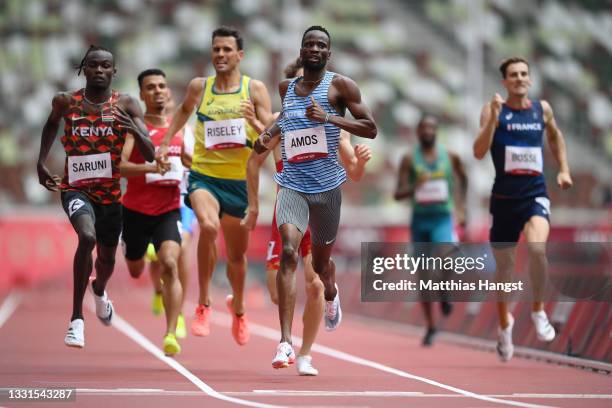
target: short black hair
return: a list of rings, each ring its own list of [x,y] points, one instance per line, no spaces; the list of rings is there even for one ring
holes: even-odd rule
[[[329,41],[329,45],[331,48],[331,37],[327,29],[322,26],[317,25],[313,25],[306,29],[304,33],[302,38],[301,45],[305,44],[304,43],[305,37],[308,32],[313,31],[321,31],[325,33],[328,37]]]
[[[87,58],[91,52],[98,51],[104,51],[110,53],[113,57],[113,67],[114,65],[114,57],[113,53],[108,49],[102,46],[92,44],[90,46],[86,52],[79,65],[74,68],[79,70],[78,71],[77,76],[81,76],[80,75],[84,67],[87,60]]]
[[[421,126],[426,120],[431,118],[432,119],[438,124],[439,120],[437,116],[434,114],[430,112],[423,112],[421,116],[417,126]]]
[[[516,63],[525,63],[529,70],[529,64],[527,60],[523,57],[519,56],[512,56],[514,57],[507,58],[503,60],[499,68],[501,73],[502,73],[502,78],[505,79],[507,74],[507,69],[509,65]]]
[[[159,75],[164,77],[165,79],[166,75],[161,69],[155,68],[150,68],[152,69],[147,69],[141,72],[138,76],[138,80],[139,88],[142,89],[142,84],[145,77],[155,75]]]
[[[238,50],[243,50],[243,39],[239,31],[233,27],[225,26],[221,26],[213,31],[212,36],[213,41],[215,37],[234,37],[237,45]]]

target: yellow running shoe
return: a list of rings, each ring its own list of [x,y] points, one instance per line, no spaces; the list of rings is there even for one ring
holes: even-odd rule
[[[180,353],[181,349],[181,348],[176,338],[175,334],[171,333],[168,333],[164,338],[163,345],[163,349],[166,356],[173,356]]]
[[[185,323],[185,321],[182,312],[178,317],[176,328],[176,337],[181,338],[185,338],[187,337],[187,333]]]
[[[146,257],[150,262],[154,262],[158,261],[158,258],[153,243],[149,243],[147,249],[146,253]]]
[[[152,313],[157,316],[163,313],[164,311],[163,298],[161,293],[154,293],[154,295],[152,301]]]

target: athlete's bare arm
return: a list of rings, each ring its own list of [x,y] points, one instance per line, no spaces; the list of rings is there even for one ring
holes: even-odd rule
[[[37,171],[39,179],[39,183],[51,191],[57,191],[62,179],[57,175],[51,175],[45,164],[49,153],[58,131],[61,120],[69,106],[70,102],[70,97],[68,93],[62,92],[55,95],[52,101],[52,109],[42,131],[41,142],[37,167]]]
[[[184,167],[189,168],[190,170],[192,163],[192,155],[186,151],[185,147],[184,138],[183,141],[181,148],[181,161]]]
[[[452,152],[448,152],[453,168],[454,173],[459,183],[459,199],[456,205],[456,220],[459,225],[464,226],[466,221],[465,219],[466,209],[466,204],[468,184],[468,180],[466,172],[462,162],[459,156]]]
[[[257,153],[254,149],[251,153],[247,162],[247,188],[248,206],[246,214],[240,224],[250,230],[254,229],[255,227],[259,211],[259,202],[258,198],[259,188],[259,181],[260,169],[266,159],[280,141],[280,138],[274,138],[269,145],[269,150],[265,150],[261,153]]]
[[[350,142],[350,134],[341,129],[339,143],[339,155],[341,163],[347,172],[349,178],[354,181],[360,181],[365,171],[366,163],[370,160],[372,156],[370,147],[362,144],[358,144],[353,148]]]
[[[493,139],[494,132],[498,125],[498,119],[501,108],[504,101],[500,95],[496,93],[491,101],[482,107],[480,119],[480,129],[473,146],[473,152],[476,159],[482,159],[490,149]]]
[[[160,169],[158,164],[154,162],[136,163],[129,161],[135,143],[134,138],[131,134],[128,134],[123,147],[121,155],[121,161],[119,165],[121,176],[126,177],[131,177],[144,175],[148,173],[158,173]]]
[[[137,100],[126,94],[120,96],[119,103],[113,108],[114,114],[116,119],[122,127],[132,134],[136,146],[146,161],[152,161],[155,157],[155,148],[148,136],[148,131],[145,124],[142,110]]]
[[[267,149],[272,149],[278,142],[273,144],[269,143],[275,138],[279,137],[281,132],[277,122],[281,119],[283,113],[281,112],[273,122],[261,133],[259,137],[256,141],[254,145],[253,150],[258,154],[264,153]],[[281,98],[281,105],[284,100],[289,84],[291,80],[283,80],[279,85],[279,94]]]
[[[563,135],[557,125],[552,108],[547,101],[541,101],[546,127],[546,135],[551,150],[559,166],[559,171],[557,177],[557,183],[560,188],[565,189],[572,187],[573,183],[571,178],[570,171],[567,159],[566,148]]]
[[[250,85],[250,93],[253,104],[256,117],[264,126],[269,124],[274,120],[271,108],[271,102],[269,93],[264,83],[258,80],[251,80]]]
[[[330,90],[330,102],[336,106],[340,106],[339,112],[344,115],[344,108],[348,108],[354,119],[350,119],[343,116],[329,115],[311,98],[312,104],[306,110],[306,115],[309,119],[324,123],[327,117],[328,122],[354,135],[367,138],[374,139],[377,134],[377,127],[370,110],[361,97],[361,93],[355,82],[349,78],[339,75],[335,75],[332,81],[332,86]]]
[[[410,178],[410,173],[412,166],[412,158],[410,154],[406,154],[402,159],[399,170],[397,187],[394,196],[395,200],[400,200],[406,198],[412,197],[414,193],[414,186],[411,185]]]
[[[164,139],[162,141],[158,150],[157,156],[166,158],[169,143],[173,136],[184,127],[187,121],[200,101],[203,95],[206,78],[199,77],[191,80],[188,86],[186,95],[183,101],[177,108]]]

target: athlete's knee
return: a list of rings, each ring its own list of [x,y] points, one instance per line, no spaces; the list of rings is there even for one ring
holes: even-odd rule
[[[135,279],[139,278],[142,274],[144,270],[144,264],[141,262],[129,262],[128,260],[128,270],[131,277]]]
[[[220,225],[219,220],[212,220],[206,219],[199,222],[200,228],[201,237],[205,237],[211,240],[215,240],[217,237]]]
[[[306,282],[306,293],[308,298],[313,299],[317,299],[323,296],[324,290],[324,285],[322,281],[317,277],[310,282]]]
[[[169,275],[167,274],[177,275],[178,268],[178,264],[177,259],[173,256],[166,256],[159,259],[160,264],[162,269],[162,274]]]
[[[280,259],[284,266],[293,268],[297,267],[298,259],[298,251],[289,244],[283,246],[281,253]]]
[[[96,237],[95,230],[86,230],[78,232],[78,246],[86,250],[91,251],[95,247],[96,241]]]
[[[528,246],[528,252],[530,257],[541,257],[545,258],[546,256],[546,243],[543,243],[540,242],[536,243],[529,243]]]

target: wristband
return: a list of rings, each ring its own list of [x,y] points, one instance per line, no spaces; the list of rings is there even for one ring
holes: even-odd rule
[[[324,123],[328,123],[329,121],[330,114],[328,113],[327,112],[325,118]]]

